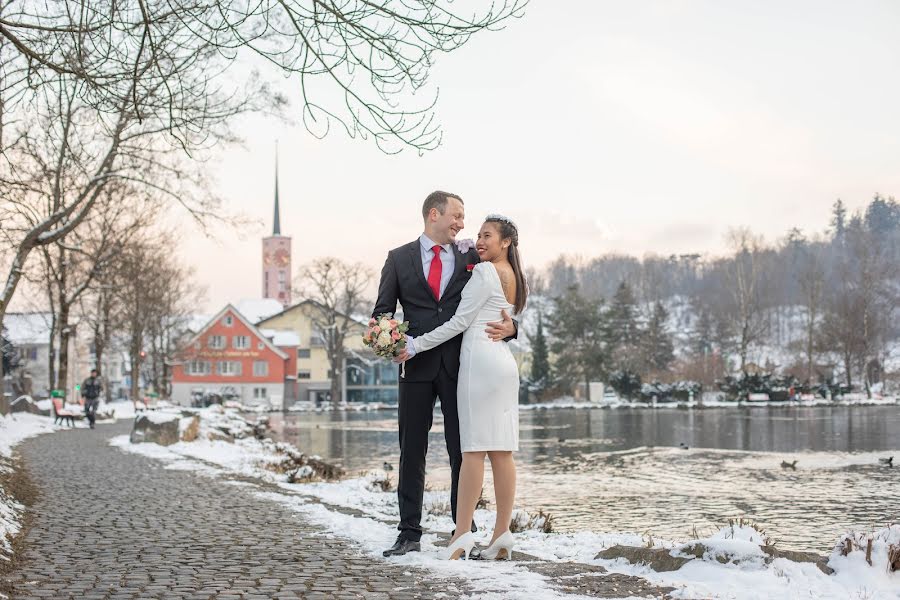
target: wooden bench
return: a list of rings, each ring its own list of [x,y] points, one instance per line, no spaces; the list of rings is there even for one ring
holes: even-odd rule
[[[75,413],[68,409],[66,409],[62,398],[54,397],[52,400],[54,416],[54,424],[62,424],[67,421],[74,428],[74,420],[83,418],[83,414]]]

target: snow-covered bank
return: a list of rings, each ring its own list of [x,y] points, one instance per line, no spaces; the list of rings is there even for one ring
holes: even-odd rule
[[[704,409],[773,407],[818,407],[841,406],[885,406],[900,405],[900,396],[884,396],[870,398],[861,398],[831,399],[820,398],[804,400],[780,401],[732,401],[717,399],[707,399],[703,401],[647,402],[616,400],[597,402],[589,402],[568,398],[562,398],[546,402],[519,405],[519,411],[563,409],[650,409],[677,408]],[[383,403],[326,404],[318,406],[308,402],[297,404],[287,408],[284,412],[307,412],[320,413],[336,411],[363,412],[398,409],[396,404]],[[258,412],[257,407],[242,407],[243,412]]]
[[[6,481],[12,469],[11,457],[14,447],[23,440],[36,435],[53,431],[57,429],[50,418],[26,413],[18,413],[5,416],[0,415],[0,481]],[[0,559],[9,561],[12,549],[10,541],[17,535],[21,528],[21,519],[24,508],[14,497],[11,491],[0,485]]]
[[[900,599],[900,572],[889,572],[886,562],[893,544],[900,549],[900,525],[871,532],[853,534],[857,540],[873,534],[872,567],[866,561],[864,549],[856,542],[845,557],[839,550],[820,549],[833,574],[826,574],[815,564],[766,554],[763,537],[749,527],[729,527],[701,539],[661,540],[635,534],[586,531],[571,533],[544,533],[533,529],[516,534],[517,550],[550,562],[573,562],[601,566],[613,572],[643,577],[655,584],[676,587],[676,598],[786,599],[803,598],[842,599],[851,598]],[[392,489],[391,473],[377,471],[338,481],[314,481],[307,483],[288,483],[286,474],[272,468],[285,460],[274,442],[248,437],[230,442],[201,435],[197,441],[176,443],[165,448],[151,444],[131,445],[125,435],[111,442],[126,451],[139,453],[168,462],[168,468],[197,470],[210,477],[231,474],[249,475],[277,484],[281,492],[257,491],[262,499],[277,501],[319,523],[329,534],[340,536],[375,560],[382,560],[380,552],[394,541],[398,517],[395,493]],[[548,579],[528,569],[524,563],[444,562],[437,540],[452,529],[447,491],[426,491],[425,500],[423,552],[390,560],[432,570],[438,576],[466,577],[479,597],[552,598],[559,596]],[[619,558],[600,558],[597,554],[616,545],[659,548],[685,559],[678,570],[660,571]],[[491,510],[483,509],[476,512],[477,538],[482,545],[489,537],[495,515]],[[232,419],[235,415],[218,409],[199,413],[214,424],[225,416]],[[838,539],[834,546],[843,547]]]
[[[714,399],[707,399],[703,401],[661,402],[654,403],[619,400],[600,402],[587,402],[564,398],[544,403],[524,404],[519,406],[519,411],[561,409],[616,409],[625,408],[648,409],[674,408],[709,409],[731,408],[786,407],[870,406],[885,406],[900,405],[900,397],[892,396],[884,397],[838,399],[830,400],[822,398],[807,400],[781,401],[733,401]]]

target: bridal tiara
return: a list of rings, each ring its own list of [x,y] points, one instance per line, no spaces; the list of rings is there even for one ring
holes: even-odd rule
[[[491,213],[485,217],[485,221],[500,221],[511,225],[514,229],[518,229],[514,221],[507,217],[503,215],[495,213]]]

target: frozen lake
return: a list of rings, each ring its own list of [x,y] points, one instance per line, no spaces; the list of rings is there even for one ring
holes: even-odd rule
[[[878,457],[893,455],[900,464],[900,406],[852,407],[768,407],[705,409],[579,409],[521,410],[520,417],[519,488],[517,506],[532,511],[542,508],[554,514],[557,530],[629,531],[679,539],[696,530],[704,534],[733,517],[748,517],[758,522],[781,547],[825,552],[848,528],[866,528],[900,521],[900,467],[890,468],[878,463]],[[385,461],[398,464],[397,410],[308,412],[270,415],[275,438],[291,442],[306,452],[341,464],[352,473],[381,467]],[[428,481],[434,489],[450,486],[441,415],[436,409],[429,450]],[[796,470],[781,468],[781,460],[798,460]],[[492,499],[489,468],[484,494]]]

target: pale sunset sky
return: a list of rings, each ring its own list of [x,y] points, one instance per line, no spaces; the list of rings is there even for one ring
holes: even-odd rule
[[[272,231],[275,139],[279,142],[282,232],[293,237],[293,267],[329,254],[380,269],[387,250],[416,238],[421,231],[420,205],[430,190],[441,189],[460,194],[466,202],[467,226],[461,237],[473,237],[486,213],[502,212],[519,222],[523,259],[539,268],[562,253],[589,257],[612,251],[634,255],[724,251],[724,234],[730,227],[748,226],[773,242],[793,225],[812,233],[826,228],[830,206],[840,196],[852,210],[864,206],[876,192],[900,196],[900,35],[900,3],[890,0],[855,3],[831,1],[532,1],[523,19],[511,22],[504,31],[482,34],[458,52],[438,56],[430,92],[440,88],[437,116],[443,128],[443,146],[420,157],[411,151],[385,156],[371,142],[352,140],[335,127],[325,140],[316,140],[303,129],[258,116],[244,120],[238,127],[246,146],[225,149],[207,166],[230,211],[258,220],[259,227],[220,232],[210,240],[185,227],[180,252],[196,269],[197,283],[207,289],[206,311],[261,294],[261,238]],[[299,85],[288,81],[284,89],[293,102],[292,116],[299,117]]]

